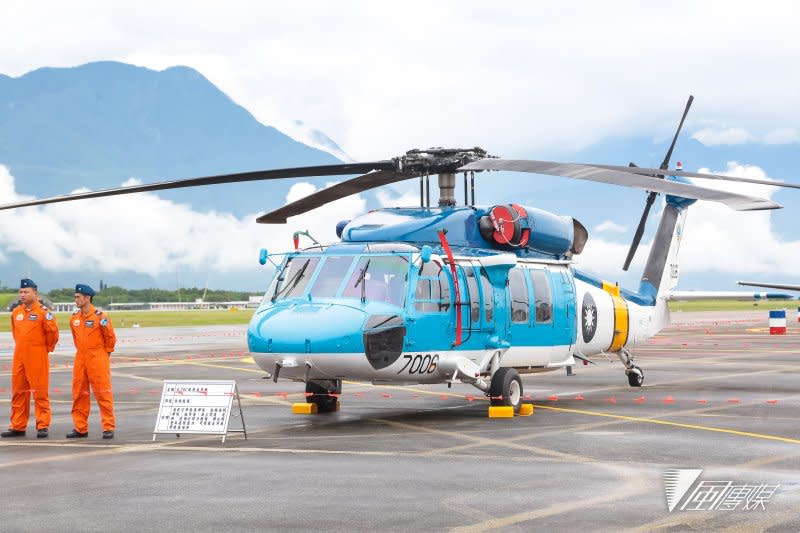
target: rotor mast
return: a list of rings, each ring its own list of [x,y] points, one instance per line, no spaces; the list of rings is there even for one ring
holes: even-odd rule
[[[486,151],[478,147],[466,149],[462,148],[451,148],[433,147],[435,148],[410,150],[404,155],[393,159],[397,172],[412,173],[420,176],[420,207],[430,207],[430,187],[428,177],[432,174],[437,174],[440,195],[438,203],[439,207],[452,207],[456,205],[455,190],[457,169],[467,164],[490,157]],[[472,199],[474,205],[474,182],[473,180]],[[465,191],[465,204],[468,196]]]

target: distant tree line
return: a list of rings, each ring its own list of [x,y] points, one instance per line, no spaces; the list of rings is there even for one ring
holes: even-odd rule
[[[252,292],[220,290],[206,290],[195,287],[176,290],[165,290],[152,288],[146,289],[129,290],[118,286],[104,286],[102,291],[98,291],[93,300],[96,305],[106,306],[111,303],[147,302],[193,302],[205,296],[203,301],[210,302],[239,301],[247,301]],[[55,289],[47,293],[47,298],[53,302],[66,302],[74,300],[74,286],[69,288]]]

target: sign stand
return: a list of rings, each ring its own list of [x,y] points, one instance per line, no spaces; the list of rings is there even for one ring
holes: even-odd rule
[[[175,434],[178,438],[183,434],[200,434],[221,435],[223,445],[228,433],[243,433],[246,440],[247,434],[237,383],[233,380],[193,380],[171,381],[164,380],[158,415],[153,433],[153,442],[159,434]],[[242,429],[228,429],[234,396],[236,398]]]

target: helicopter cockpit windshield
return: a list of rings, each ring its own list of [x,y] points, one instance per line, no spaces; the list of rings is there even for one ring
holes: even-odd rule
[[[384,255],[332,255],[312,256],[300,255],[289,258],[278,275],[269,294],[271,301],[302,297],[306,295],[312,300],[322,298],[341,298],[384,303],[400,307],[405,305],[410,263],[410,257],[398,254]]]

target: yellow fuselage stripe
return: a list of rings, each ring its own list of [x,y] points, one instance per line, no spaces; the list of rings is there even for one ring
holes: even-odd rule
[[[627,302],[620,294],[620,290],[618,285],[603,282],[603,290],[609,293],[612,299],[614,310],[614,330],[611,343],[607,351],[610,352],[617,352],[624,346],[628,339],[629,331],[629,314]]]

